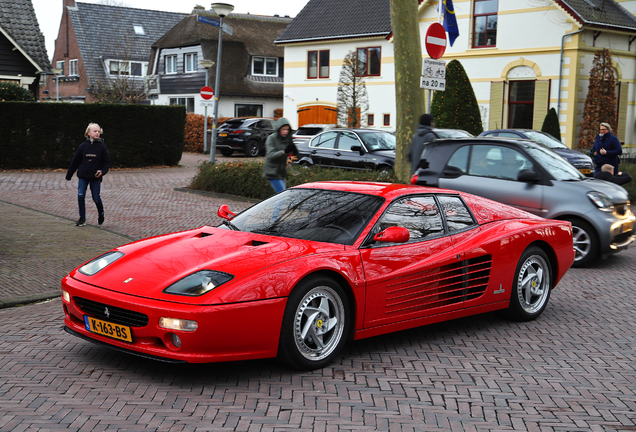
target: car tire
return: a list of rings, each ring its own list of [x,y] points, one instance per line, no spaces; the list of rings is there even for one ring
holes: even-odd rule
[[[506,318],[516,321],[528,321],[533,320],[540,316],[548,303],[552,286],[552,272],[551,263],[545,252],[537,246],[531,246],[525,250],[520,259],[516,268],[511,293],[509,307],[505,311]]]
[[[597,236],[595,231],[589,223],[579,219],[565,219],[572,224],[573,238],[573,244],[575,251],[575,259],[572,267],[578,268],[588,266],[597,258],[599,246]]]
[[[233,150],[231,149],[226,149],[224,148],[220,150],[220,152],[223,156],[228,157],[232,155],[233,154]]]
[[[244,152],[246,156],[251,157],[256,157],[259,155],[260,149],[259,143],[255,140],[249,140],[245,145]]]
[[[333,279],[321,275],[304,280],[296,286],[289,296],[282,323],[278,353],[278,358],[289,366],[303,370],[312,370],[324,367],[332,362],[344,345],[349,335],[351,324],[351,320],[348,299],[344,291]]]
[[[381,176],[385,176],[389,175],[389,174],[393,168],[389,166],[385,165],[382,165],[378,166],[377,170]]]

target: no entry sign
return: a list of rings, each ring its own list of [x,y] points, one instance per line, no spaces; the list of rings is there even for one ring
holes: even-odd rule
[[[427,30],[425,40],[425,45],[427,52],[431,58],[438,59],[442,57],[445,51],[447,41],[446,37],[446,33],[443,26],[438,23],[432,23]]]
[[[201,88],[200,93],[201,97],[206,100],[207,100],[211,99],[214,95],[213,89],[208,86],[205,86]]]

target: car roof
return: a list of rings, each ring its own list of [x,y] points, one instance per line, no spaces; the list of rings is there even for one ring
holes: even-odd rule
[[[336,127],[336,125],[334,124],[305,124],[301,126],[299,126],[299,129],[305,127],[327,127],[331,126],[332,127]]]
[[[392,200],[399,196],[417,193],[426,193],[462,195],[462,192],[444,189],[410,185],[393,183],[371,182],[333,181],[323,181],[321,182],[316,182],[299,185],[293,188],[302,188],[321,189],[346,192],[351,192],[378,196],[388,200]]]
[[[438,139],[427,144],[427,146],[441,146],[445,144],[454,144],[458,145],[464,143],[468,143],[474,145],[487,143],[496,144],[500,144],[504,143],[515,146],[522,147],[533,147],[546,148],[544,145],[528,139],[522,138],[500,137],[491,137],[480,136],[476,137],[468,137],[446,138]]]

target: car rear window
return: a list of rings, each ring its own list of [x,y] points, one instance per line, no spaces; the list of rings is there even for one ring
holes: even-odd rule
[[[307,135],[316,135],[321,132],[323,128],[319,127],[310,127],[304,128],[306,127],[300,127],[295,134],[296,135],[302,136]]]
[[[244,124],[245,120],[241,119],[236,119],[234,120],[229,120],[224,123],[225,126],[226,124],[228,128],[238,129],[239,128]]]

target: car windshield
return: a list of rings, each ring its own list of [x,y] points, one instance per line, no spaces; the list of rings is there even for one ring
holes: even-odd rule
[[[567,149],[568,147],[560,141],[547,134],[542,133],[534,131],[528,131],[524,134],[531,140],[540,143],[552,149]]]
[[[384,150],[396,150],[396,140],[395,136],[387,132],[379,131],[374,131],[372,132],[358,132],[358,134],[365,145],[369,151]]]
[[[468,137],[473,137],[474,135],[462,130],[451,129],[439,130],[434,129],[433,131],[438,137],[443,138],[447,138]]]
[[[286,190],[242,212],[231,221],[231,225],[223,224],[219,228],[230,229],[314,241],[351,245],[385,200],[379,197],[355,193],[317,189],[307,189],[295,188]]]
[[[551,150],[535,144],[536,145],[528,145],[525,150],[545,169],[557,180],[579,180],[585,178],[578,170],[564,159]]]

